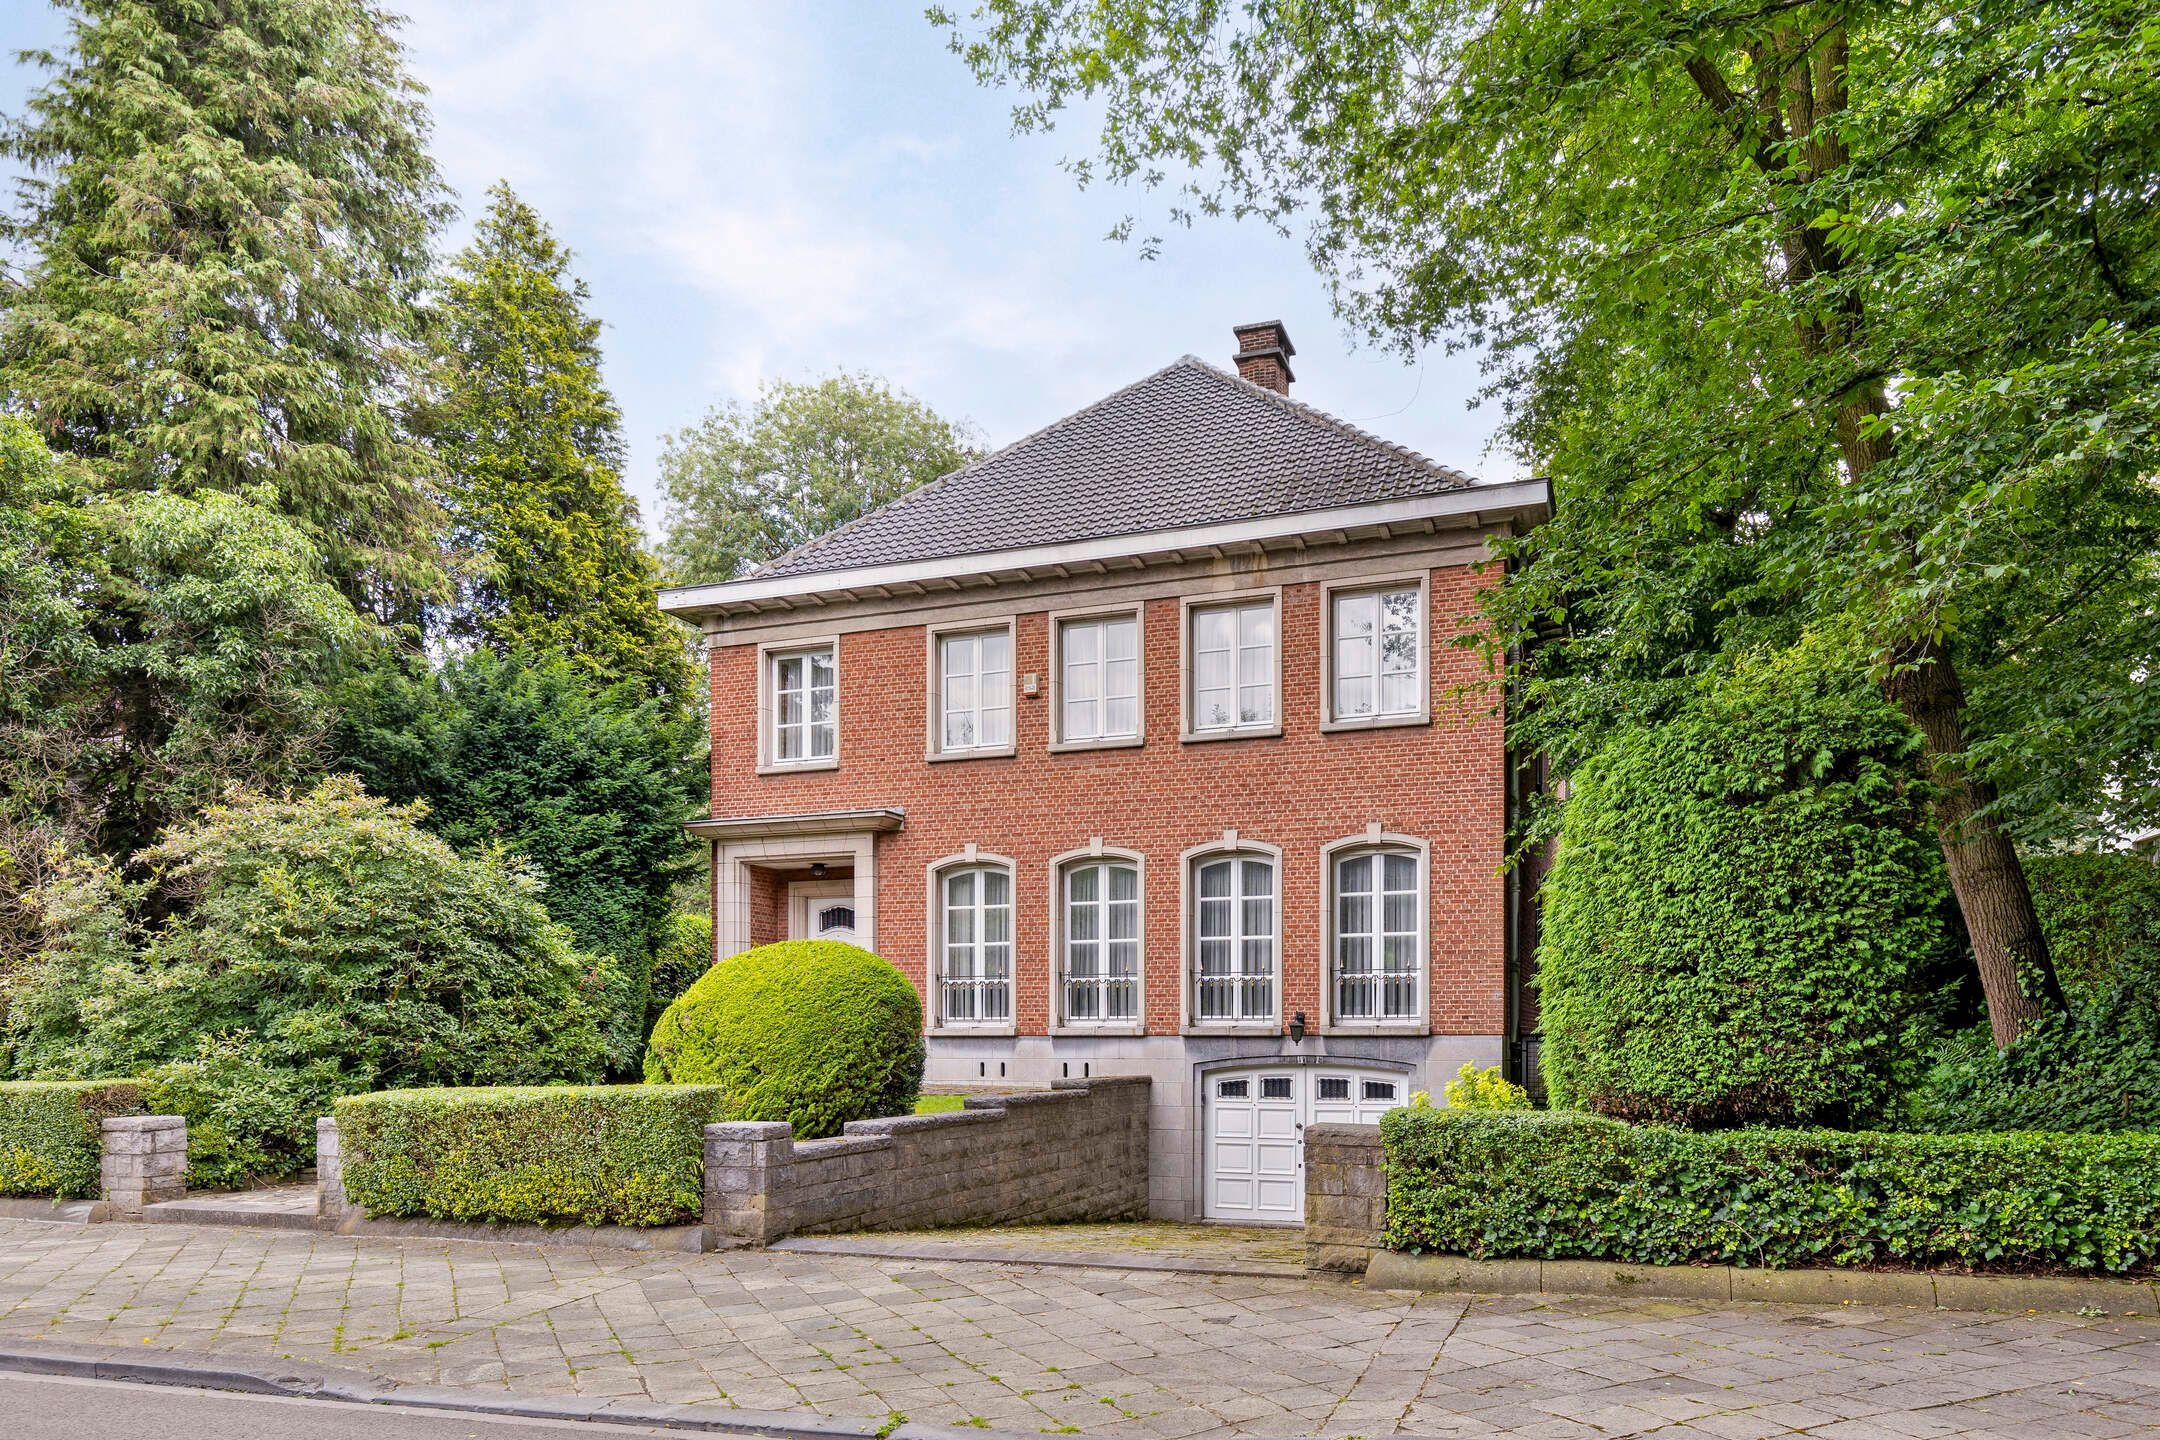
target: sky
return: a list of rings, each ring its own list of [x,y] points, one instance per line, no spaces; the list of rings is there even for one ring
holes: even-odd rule
[[[1162,200],[1108,186],[1081,191],[1059,162],[1088,153],[1090,134],[1078,125],[1044,137],[1011,134],[1011,94],[980,87],[911,0],[829,0],[793,5],[671,0],[390,0],[434,120],[433,152],[465,212],[444,243],[462,245],[489,184],[506,178],[572,249],[605,329],[606,375],[622,406],[630,454],[626,482],[655,529],[661,440],[723,401],[753,401],[761,383],[862,369],[885,377],[1002,445],[1187,353],[1227,366],[1233,323],[1281,318],[1298,347],[1294,396],[1488,480],[1514,476],[1510,457],[1487,446],[1498,412],[1468,405],[1479,383],[1475,357],[1433,349],[1414,363],[1352,342],[1297,241],[1249,221],[1170,231],[1157,259],[1106,236],[1127,213],[1160,217]],[[64,45],[65,19],[33,0],[0,6],[0,112],[16,115],[40,73],[11,59],[23,47]]]

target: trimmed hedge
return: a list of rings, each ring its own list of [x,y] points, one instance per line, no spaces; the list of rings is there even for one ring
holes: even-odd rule
[[[0,1082],[0,1195],[72,1199],[97,1197],[101,1183],[101,1120],[108,1117],[143,1113],[139,1085],[126,1080]]]
[[[1879,1120],[1919,1073],[1917,980],[1944,951],[1942,855],[1913,776],[1919,739],[1876,691],[1781,664],[1745,671],[1659,722],[1625,730],[1571,776],[1554,866],[1538,890],[1544,914],[1538,957],[1543,1076],[1554,1104],[1624,1119],[1710,1129],[1756,1125],[1853,1127]]]
[[[699,1220],[703,1203],[703,1126],[720,1119],[720,1091],[709,1085],[456,1088],[394,1091],[340,1098],[335,1105],[347,1197],[373,1216],[524,1223],[659,1226]]]
[[[837,1135],[850,1120],[913,1114],[925,1062],[922,1006],[914,986],[889,962],[857,946],[835,941],[791,941],[759,947],[722,960],[667,1008],[651,1035],[643,1067],[648,1082],[715,1083],[722,1087],[727,1120],[789,1121],[798,1140]]]
[[[1940,1135],[1757,1129],[1698,1134],[1574,1113],[1459,1113],[1397,1109],[1381,1119],[1388,1183],[1387,1243],[1391,1248],[1477,1257],[1583,1258],[1642,1264],[1730,1264],[1754,1267],[1847,1266],[2149,1272],[2160,1258],[2160,1135],[2015,1133]]]

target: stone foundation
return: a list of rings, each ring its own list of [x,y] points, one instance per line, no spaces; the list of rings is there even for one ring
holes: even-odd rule
[[[149,1205],[184,1198],[188,1148],[186,1121],[181,1116],[118,1116],[101,1121],[101,1192],[112,1219],[138,1219]]]
[[[1364,1274],[1374,1254],[1382,1248],[1386,1219],[1386,1183],[1380,1129],[1375,1125],[1309,1125],[1305,1132],[1305,1267],[1308,1271]]]
[[[1150,1218],[1196,1222],[1204,1217],[1204,1117],[1208,1070],[1231,1064],[1337,1064],[1398,1070],[1407,1091],[1426,1090],[1438,1095],[1466,1061],[1482,1067],[1500,1064],[1505,1052],[1502,1037],[1444,1035],[1395,1037],[1309,1034],[1300,1044],[1283,1035],[1238,1037],[1153,1034],[1127,1037],[1082,1035],[1009,1037],[934,1035],[929,1038],[925,1086],[943,1091],[970,1086],[1046,1086],[1058,1080],[1145,1075],[1150,1081]]]
[[[1149,1082],[1139,1076],[1056,1082],[1050,1091],[968,1098],[959,1112],[850,1122],[840,1138],[797,1142],[787,1123],[733,1122],[705,1129],[705,1220],[719,1241],[763,1245],[796,1234],[887,1228],[1144,1218],[1148,1212]]]

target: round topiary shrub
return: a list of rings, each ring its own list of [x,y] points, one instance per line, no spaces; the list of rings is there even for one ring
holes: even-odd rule
[[[1709,1128],[1757,1123],[1851,1125],[1881,1114],[1918,1072],[1915,976],[1946,942],[1941,917],[1945,881],[1912,763],[1918,739],[1872,690],[1777,669],[1726,682],[1665,723],[1622,733],[1572,777],[1555,864],[1541,891],[1545,921],[1539,956],[1544,1072],[1553,1102],[1622,1118]]]
[[[721,961],[665,1009],[652,1033],[643,1064],[647,1081],[718,1084],[727,1120],[791,1121],[798,1139],[831,1136],[850,1120],[912,1113],[926,1060],[921,1003],[913,986],[891,964],[866,949],[834,941],[795,941],[759,947]]]

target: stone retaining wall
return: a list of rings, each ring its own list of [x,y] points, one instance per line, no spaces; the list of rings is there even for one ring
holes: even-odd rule
[[[1378,1125],[1311,1124],[1305,1130],[1305,1268],[1310,1272],[1364,1273],[1373,1255],[1382,1248],[1386,1216],[1386,1187],[1381,1133]]]
[[[705,1220],[719,1241],[763,1245],[796,1234],[883,1228],[1144,1218],[1148,1210],[1149,1082],[1143,1077],[1058,1081],[1050,1091],[968,1098],[961,1111],[851,1122],[838,1138],[797,1142],[788,1123],[732,1122],[705,1129]]]

